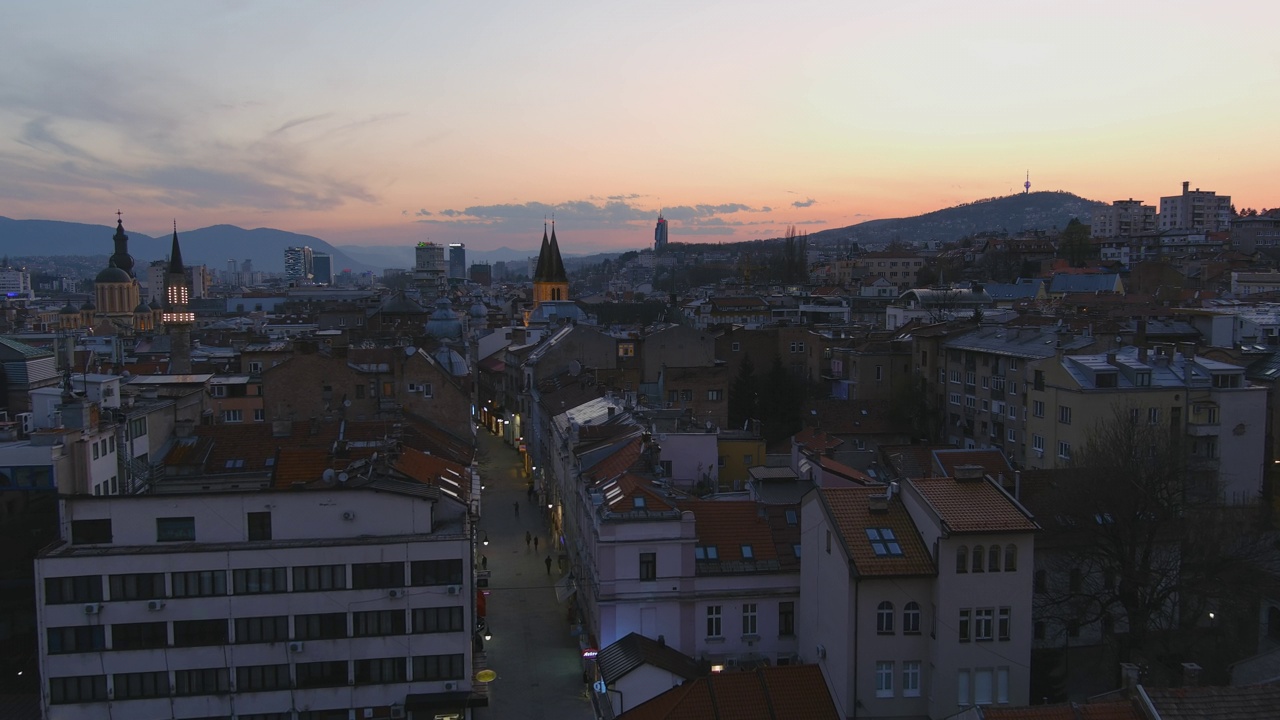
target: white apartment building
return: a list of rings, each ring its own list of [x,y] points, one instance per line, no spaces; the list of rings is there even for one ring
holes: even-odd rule
[[[35,300],[35,295],[31,283],[30,274],[27,270],[22,268],[5,267],[0,269],[0,297],[11,299]]]
[[[1094,213],[1090,227],[1092,238],[1103,238],[1127,237],[1132,235],[1153,232],[1157,226],[1157,212],[1154,206],[1144,205],[1142,201],[1131,199],[1125,200],[1118,200]]]
[[[1183,181],[1181,195],[1161,197],[1158,219],[1159,230],[1185,230],[1207,232],[1215,232],[1230,229],[1231,213],[1231,196],[1219,196],[1213,191],[1191,190],[1189,182]]]
[[[246,717],[297,720],[343,720],[414,717],[470,718],[470,707],[484,703],[483,684],[474,683],[472,535],[464,506],[432,488],[383,479],[360,486],[329,485],[307,490],[65,498],[62,503],[60,542],[44,550],[35,561],[43,716],[48,720],[118,718],[143,720]]]

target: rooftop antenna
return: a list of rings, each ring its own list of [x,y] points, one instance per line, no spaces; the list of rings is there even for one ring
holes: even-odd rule
[[[1029,169],[1026,174],[1026,179],[1024,183],[1024,194],[1029,194],[1029,190],[1031,186],[1029,179]]]

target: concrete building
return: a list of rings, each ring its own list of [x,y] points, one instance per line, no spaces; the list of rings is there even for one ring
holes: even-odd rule
[[[237,492],[64,499],[59,542],[43,551],[35,562],[43,713],[48,720],[108,717],[292,717],[295,710],[309,717],[384,717],[456,712],[458,718],[470,717],[469,707],[484,703],[474,683],[472,536],[465,507],[432,488],[384,479],[360,487],[331,484],[312,490]]]
[[[313,253],[313,282],[317,284],[332,285],[334,280],[333,259],[331,255],[327,253]]]
[[[1091,235],[1095,238],[1105,238],[1126,237],[1136,234],[1154,232],[1157,228],[1157,212],[1154,206],[1146,205],[1140,200],[1118,200],[1094,213],[1090,225]]]
[[[668,224],[665,218],[660,214],[655,227],[655,235],[654,250],[655,254],[660,254],[666,250],[669,241]]]
[[[285,276],[287,280],[301,284],[306,284],[312,281],[314,270],[314,255],[312,249],[308,246],[290,246],[284,252]]]
[[[1231,196],[1218,196],[1214,191],[1191,190],[1189,182],[1183,181],[1181,195],[1161,197],[1158,219],[1159,230],[1185,230],[1205,232],[1229,230],[1232,215]]]
[[[30,273],[24,268],[15,268],[10,266],[0,268],[0,298],[34,300],[35,296],[31,281]]]
[[[451,279],[467,279],[466,269],[467,271],[465,244],[461,243],[449,243],[449,266],[448,277]]]

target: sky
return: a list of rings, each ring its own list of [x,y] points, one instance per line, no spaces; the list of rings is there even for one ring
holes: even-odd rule
[[[659,211],[669,220],[672,241],[717,242],[780,236],[789,224],[810,232],[879,218],[907,216],[1019,190],[1028,171],[1033,190],[1066,190],[1096,200],[1157,199],[1180,192],[1181,182],[1232,196],[1237,207],[1280,207],[1280,144],[1277,140],[1280,2],[899,1],[895,2],[425,2],[75,2],[7,3],[0,39],[0,216],[111,224],[120,209],[130,230],[161,236],[175,219],[180,230],[223,223],[313,234],[335,245],[403,245],[428,240],[480,249],[538,247],[544,218],[554,216],[565,253],[649,246]]]

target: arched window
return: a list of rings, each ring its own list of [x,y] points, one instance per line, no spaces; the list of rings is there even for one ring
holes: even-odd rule
[[[881,634],[892,634],[894,631],[894,608],[892,602],[884,601],[879,604],[877,611],[877,632]]]
[[[968,548],[965,546],[961,546],[957,549],[956,562],[956,573],[967,573],[968,569]]]
[[[919,604],[913,601],[907,603],[904,608],[903,623],[903,630],[904,634],[918,634],[920,631],[920,625],[921,613]]]
[[[990,547],[988,555],[988,565],[987,570],[990,572],[999,572],[1000,568],[1001,550],[997,544]]]
[[[1017,570],[1017,547],[1013,544],[1008,544],[1005,549],[1004,570],[1007,572],[1012,572]]]
[[[979,545],[974,547],[972,555],[972,572],[979,573],[984,572],[984,547]]]

